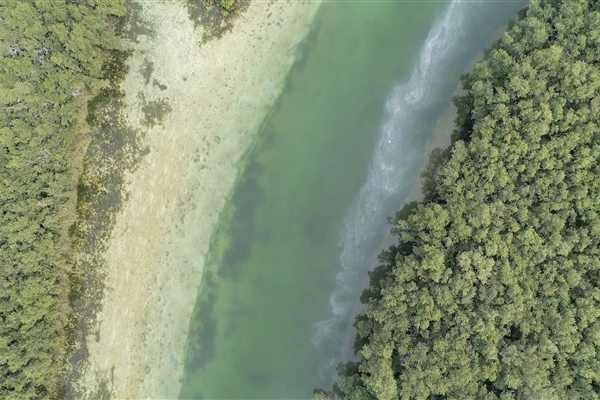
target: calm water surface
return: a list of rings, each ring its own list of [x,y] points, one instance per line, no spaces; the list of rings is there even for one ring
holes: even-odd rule
[[[215,235],[204,281],[192,322],[181,398],[228,399],[310,399],[313,387],[330,388],[334,364],[346,358],[353,333],[348,327],[353,314],[358,310],[358,298],[376,249],[386,231],[385,218],[398,208],[413,185],[426,155],[425,146],[437,120],[449,103],[459,77],[502,25],[521,8],[525,2],[478,2],[461,5],[448,16],[450,2],[380,2],[324,3],[275,109],[262,128],[260,140],[250,157]],[[345,260],[342,253],[349,243],[361,253]],[[379,183],[384,193],[365,203],[363,193],[376,191]],[[379,158],[391,157],[405,160],[402,165]],[[391,182],[379,177],[381,171],[397,180]],[[376,151],[386,144],[390,134],[388,152]],[[436,47],[441,39],[457,36]],[[431,36],[437,25],[441,34]],[[428,92],[419,99],[418,90]]]

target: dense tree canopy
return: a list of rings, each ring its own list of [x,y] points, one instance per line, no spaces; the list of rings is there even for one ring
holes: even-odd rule
[[[350,400],[381,399],[600,399],[600,2],[592,0],[534,2],[463,81],[466,95],[455,100],[460,109],[453,143],[448,151],[436,153],[435,162],[427,169],[424,181],[426,200],[396,218],[399,244],[382,256],[388,262],[371,275],[371,286],[362,297],[367,303],[366,314],[357,319],[357,362],[346,365],[333,393],[318,392],[314,398],[340,397]]]
[[[65,357],[67,340],[65,334],[68,312],[68,270],[61,244],[63,240],[65,209],[73,188],[70,170],[71,146],[84,118],[85,101],[106,85],[104,65],[109,51],[119,48],[119,41],[115,33],[115,18],[125,14],[124,0],[5,0],[0,3],[0,320],[0,399],[41,398],[55,394],[57,389],[56,379],[61,372]]]

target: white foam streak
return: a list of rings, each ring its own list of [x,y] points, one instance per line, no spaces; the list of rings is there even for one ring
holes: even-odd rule
[[[333,314],[332,319],[319,322],[313,340],[315,344],[328,343],[336,349],[330,367],[352,358],[352,343],[355,334],[349,329],[356,314],[363,311],[358,297],[367,284],[367,271],[372,268],[374,258],[385,232],[381,232],[387,217],[394,214],[408,193],[407,189],[413,186],[424,156],[422,146],[414,146],[414,137],[418,136],[418,113],[427,108],[440,92],[438,77],[442,76],[450,54],[455,50],[465,33],[465,10],[468,5],[459,1],[453,1],[442,16],[433,26],[421,50],[420,55],[409,81],[396,87],[387,102],[387,120],[382,127],[373,155],[366,182],[355,199],[344,224],[344,230],[341,240],[342,251],[340,257],[341,269],[336,278],[335,290],[330,299]]]

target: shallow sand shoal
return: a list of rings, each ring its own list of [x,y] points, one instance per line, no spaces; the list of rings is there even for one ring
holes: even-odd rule
[[[137,169],[126,177],[125,203],[118,215],[104,255],[107,271],[102,308],[87,340],[89,355],[78,386],[82,398],[91,398],[102,392],[111,392],[111,398],[172,398],[177,396],[182,379],[186,337],[200,282],[211,235],[236,180],[241,159],[251,145],[262,122],[280,93],[294,60],[295,46],[306,36],[320,2],[252,2],[236,22],[232,31],[220,39],[200,44],[201,30],[195,28],[182,1],[139,1],[143,17],[152,29],[152,35],[138,37],[139,42],[132,45],[134,53],[129,61],[130,70],[122,86],[126,94],[126,115],[129,124],[145,132],[145,142],[149,150]],[[160,109],[167,113],[161,123],[150,127],[144,125],[145,113]]]

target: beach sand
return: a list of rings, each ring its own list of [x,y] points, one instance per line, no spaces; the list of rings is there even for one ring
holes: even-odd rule
[[[125,202],[118,214],[104,254],[107,269],[102,308],[87,340],[89,355],[77,386],[82,398],[92,398],[103,392],[109,392],[111,398],[172,398],[178,395],[182,379],[186,338],[202,274],[212,232],[231,193],[245,154],[255,139],[258,129],[280,93],[293,62],[296,46],[306,35],[319,7],[319,2],[252,2],[236,21],[232,30],[220,39],[201,44],[202,28],[195,29],[182,1],[139,1],[142,16],[152,29],[152,34],[138,36],[138,42],[132,44],[133,55],[129,60],[130,70],[122,86],[126,96],[125,114],[129,124],[145,133],[145,143],[149,150],[135,171],[126,176]],[[151,117],[164,113],[162,121]]]

